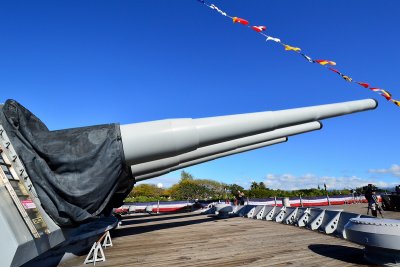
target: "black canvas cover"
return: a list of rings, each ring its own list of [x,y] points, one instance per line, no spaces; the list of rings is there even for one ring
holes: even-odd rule
[[[133,187],[134,181],[129,167],[124,165],[124,156],[119,126],[118,124],[111,124],[69,129],[53,131],[49,131],[45,124],[28,110],[14,100],[7,100],[0,113],[0,122],[5,129],[16,151],[24,165],[33,184],[44,209],[60,226],[74,226],[88,221],[99,216],[109,215],[112,208],[120,206],[123,200]]]

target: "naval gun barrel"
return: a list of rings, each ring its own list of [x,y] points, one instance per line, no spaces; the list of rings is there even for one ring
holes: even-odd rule
[[[286,127],[278,129],[268,132],[254,135],[220,143],[199,148],[193,151],[185,153],[180,155],[147,162],[131,166],[132,173],[135,177],[161,170],[173,167],[185,162],[194,160],[236,149],[242,147],[248,146],[284,137],[295,135],[311,131],[322,129],[322,125],[319,121]]]
[[[188,165],[207,160],[213,156],[237,151],[235,147],[246,149],[252,144],[291,135],[291,133],[279,129],[291,126],[301,128],[300,124],[314,122],[323,119],[377,108],[377,102],[372,99],[355,101],[285,110],[196,119],[177,119],[122,125],[116,123],[52,131],[38,118],[15,100],[7,100],[0,110],[1,138],[1,146],[7,155],[15,164],[20,179],[26,182],[26,187],[33,191],[32,195],[37,206],[43,207],[50,219],[62,227],[80,225],[97,216],[109,215],[112,208],[120,206],[133,187],[135,180],[131,170],[131,165],[138,165],[139,171],[134,170],[136,177],[167,169],[181,168],[186,161]],[[243,140],[227,143],[228,141],[253,136],[242,144]],[[262,141],[261,134],[268,132],[269,137]],[[143,165],[138,164],[168,158],[168,159]],[[179,160],[170,158],[182,155]],[[195,150],[199,150],[190,154],[181,155]],[[213,148],[210,146],[220,144]]]
[[[121,135],[126,165],[133,165],[168,157],[172,157],[198,149],[198,148],[232,140],[298,124],[369,110],[377,108],[377,101],[373,99],[361,100],[307,107],[284,110],[253,113],[225,116],[196,119],[176,119],[130,124],[120,126]]]
[[[224,157],[249,151],[269,146],[286,142],[288,141],[288,137],[284,137],[276,139],[251,145],[238,148],[228,151],[197,159],[181,163],[173,167],[149,173],[135,177],[135,181],[138,182],[149,179],[154,178],[173,171],[206,162],[210,161]]]
[[[376,108],[377,102],[371,99],[341,103],[269,112],[265,112],[197,119],[181,119],[122,125],[116,123],[52,131],[38,118],[15,100],[7,100],[0,108],[0,160],[3,164],[0,173],[6,185],[0,195],[0,226],[0,236],[7,237],[10,241],[5,248],[6,260],[5,265],[21,265],[36,256],[56,247],[60,248],[60,244],[70,244],[71,241],[63,242],[97,226],[99,221],[111,214],[113,208],[120,206],[133,187],[135,180],[130,166],[176,156],[210,146],[237,139],[261,134],[272,131],[271,138],[276,129],[317,121],[323,119]],[[183,155],[186,161],[171,167],[163,163],[143,170],[137,180],[148,179],[159,175],[163,172],[185,167],[221,157],[286,141],[287,136],[270,141],[258,143],[254,145],[250,142],[231,146],[232,150],[227,151],[226,143],[220,145],[219,150],[205,149],[208,153],[201,154]],[[76,232],[68,231],[76,228]],[[65,227],[71,228],[64,232]]]

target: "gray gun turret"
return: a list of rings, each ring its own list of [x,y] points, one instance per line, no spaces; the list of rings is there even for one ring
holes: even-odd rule
[[[76,231],[86,232],[89,224],[109,215],[114,207],[119,207],[137,180],[149,179],[162,173],[207,161],[217,158],[286,141],[288,136],[321,128],[318,120],[374,109],[378,105],[374,99],[363,100],[293,109],[196,119],[173,119],[124,125],[110,124],[52,131],[47,128],[43,122],[16,101],[10,99],[1,107],[0,120],[1,185],[0,200],[3,204],[0,208],[0,239],[12,241],[1,247],[4,265],[18,266],[69,240],[71,236],[77,236]]]
[[[134,177],[151,173],[175,166],[179,164],[231,150],[236,148],[304,132],[321,127],[317,120],[373,109],[378,105],[374,99],[363,100],[284,110],[195,119],[174,119],[124,125],[112,124],[62,130],[51,131],[35,116],[15,101],[7,101],[2,110],[1,122],[26,170],[26,175],[32,182],[42,206],[59,225],[72,225],[79,224],[101,214],[108,214],[114,206],[120,206],[135,182]]]

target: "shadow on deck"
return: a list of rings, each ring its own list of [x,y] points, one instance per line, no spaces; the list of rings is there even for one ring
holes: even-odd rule
[[[160,221],[164,221],[182,218],[187,218],[194,217],[202,215],[198,213],[195,214],[191,213],[178,213],[173,215],[169,214],[168,213],[169,217],[164,214],[156,214],[134,217],[136,216],[127,216],[123,217],[122,226],[131,225],[135,224],[135,225],[143,223],[148,223],[152,222],[152,223]]]
[[[363,249],[347,246],[340,245],[320,244],[312,244],[308,246],[310,250],[319,255],[342,261],[347,263],[356,264],[368,264],[364,258],[363,253]]]
[[[201,214],[177,214],[179,215],[157,217],[160,215],[155,216],[149,215],[147,219],[139,218],[138,220],[132,219],[129,221],[122,220],[122,228],[118,228],[114,230],[112,234],[113,238],[131,235],[135,235],[155,231],[185,226],[204,223],[214,221],[216,220],[215,217],[205,217]],[[172,221],[179,219],[188,219],[190,220],[179,221]],[[159,222],[163,222],[158,224],[154,224],[154,222]],[[200,219],[191,219],[198,217]],[[164,222],[170,220],[173,222]]]

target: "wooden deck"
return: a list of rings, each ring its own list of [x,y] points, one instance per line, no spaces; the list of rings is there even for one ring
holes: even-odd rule
[[[218,219],[196,213],[182,213],[180,214],[154,215],[137,214],[125,216],[122,227],[113,231],[112,236],[113,247],[105,249],[106,262],[96,263],[96,266],[199,266],[289,266],[363,266],[367,264],[363,259],[361,247],[357,245],[335,237],[292,226],[269,221],[262,221],[236,217],[228,219]],[[366,214],[366,204],[355,204],[344,206],[336,206],[332,208],[342,208],[346,210]],[[60,265],[61,266],[82,266],[85,258],[83,255]],[[400,219],[400,212],[386,212],[384,217]]]

